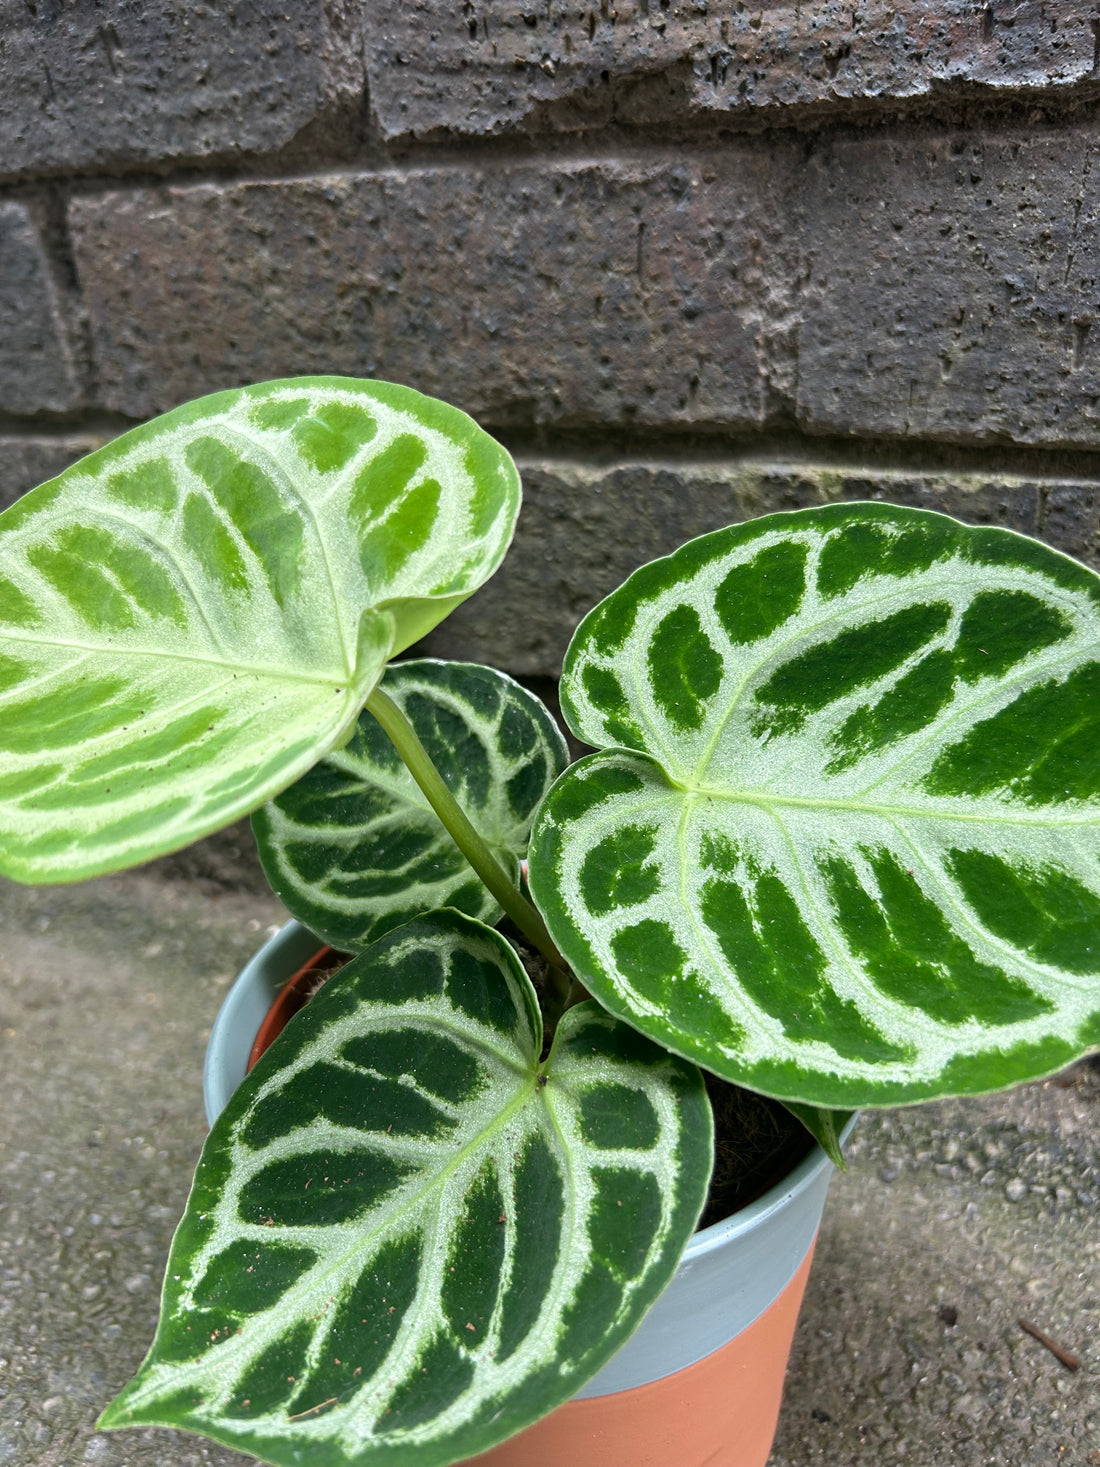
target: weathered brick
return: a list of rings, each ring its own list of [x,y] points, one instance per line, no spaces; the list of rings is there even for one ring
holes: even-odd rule
[[[539,423],[759,423],[768,390],[764,304],[784,248],[777,197],[789,176],[786,152],[753,143],[708,159],[435,168],[115,193],[76,200],[71,215],[75,252],[91,319],[104,405],[139,417],[215,388],[295,373],[332,372],[397,380],[449,399],[496,426]]]
[[[372,103],[384,135],[423,134],[440,128],[459,134],[490,134],[538,117],[564,127],[588,125],[595,121],[700,116],[842,100],[912,98],[952,86],[1010,93],[1088,83],[1095,77],[1095,38],[1087,6],[1074,10],[1042,0],[951,0],[931,6],[923,0],[877,0],[707,5],[706,0],[596,0],[469,0],[460,7],[447,0],[370,0],[366,39]]]
[[[800,303],[798,413],[810,430],[1078,446],[1100,445],[1100,208],[1093,175],[1100,149],[1100,134],[1090,129],[1044,133],[966,134],[894,139],[871,136],[819,142],[806,169],[804,211],[809,280]]]
[[[42,0],[33,6],[21,0],[0,0],[0,175],[109,168],[126,163],[278,149],[332,108],[358,103],[364,84],[360,0],[296,0],[292,6],[271,0],[232,0],[228,3],[183,3],[179,0]]]
[[[45,247],[28,210],[22,204],[11,201],[0,203],[0,411],[14,414],[67,409],[78,403],[81,389],[65,327],[61,300],[54,283]]]
[[[106,440],[90,435],[70,435],[54,438],[0,436],[0,510],[7,508],[23,493],[53,477],[70,464],[101,445]]]
[[[1100,484],[1053,484],[1044,496],[1040,533],[1046,541],[1100,571]]]
[[[1042,489],[1037,482],[980,475],[922,474],[777,463],[670,465],[637,463],[605,469],[540,461],[520,461],[525,497],[515,541],[501,569],[490,582],[435,630],[424,645],[432,655],[490,662],[522,676],[557,676],[569,638],[583,615],[639,566],[698,535],[758,515],[843,500],[873,499],[949,513],[970,523],[993,524],[1035,534]]]
[[[745,429],[790,412],[808,431],[1080,447],[1100,445],[1100,247],[1090,175],[1100,135],[1091,125],[1069,133],[1008,131],[983,139],[943,131],[738,140],[719,153],[652,153],[616,162],[539,162],[388,170],[310,179],[118,192],[75,200],[71,218],[106,406],[140,417],[216,387],[298,372],[335,371],[403,380],[452,400],[496,426],[645,425]]]

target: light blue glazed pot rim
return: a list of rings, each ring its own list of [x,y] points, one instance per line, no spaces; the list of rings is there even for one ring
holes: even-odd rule
[[[812,1187],[822,1174],[831,1170],[834,1165],[816,1142],[810,1152],[777,1184],[759,1198],[730,1216],[696,1232],[682,1255],[683,1262],[689,1262],[732,1242],[740,1236],[767,1225],[771,1218],[789,1205],[791,1201]],[[841,1133],[842,1143],[848,1142],[859,1116],[852,1115]]]
[[[324,943],[292,919],[270,936],[248,961],[233,982],[218,1011],[208,1040],[203,1069],[204,1105],[208,1124],[212,1125],[246,1073],[248,1057],[260,1025],[285,982]]]

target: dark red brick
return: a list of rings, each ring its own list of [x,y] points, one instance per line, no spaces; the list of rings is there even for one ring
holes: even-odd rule
[[[894,138],[872,135],[817,143],[805,172],[803,209],[808,282],[800,300],[798,414],[811,431],[915,436],[970,442],[1007,442],[1094,447],[1100,443],[1100,244],[1097,231],[1100,134],[1090,128],[1071,131],[976,133]]]
[[[46,248],[29,210],[18,202],[0,202],[0,412],[20,414],[70,409],[80,401],[82,389],[66,322],[66,311],[70,304],[56,285]]]
[[[767,410],[770,275],[787,271],[780,198],[789,181],[788,155],[754,145],[726,149],[721,158],[395,170],[282,182],[116,192],[75,201],[71,216],[77,262],[89,311],[104,405],[140,417],[219,387],[285,375],[333,372],[403,381],[450,400],[492,424],[758,424]]]
[[[149,0],[141,5],[110,0],[41,0],[37,4],[0,0],[0,176],[111,169],[121,164],[278,149],[332,110],[358,107],[364,84],[360,0],[295,0],[290,6],[270,0],[230,0],[226,3],[182,3],[178,0]]]
[[[1100,485],[1084,483],[1064,483],[1050,486],[1044,496],[1041,517],[1041,534],[1044,539],[1096,570],[1100,570]]]
[[[366,34],[372,103],[385,136],[445,130],[458,134],[485,134],[540,121],[567,128],[614,120],[656,120],[750,114],[761,109],[811,105],[823,109],[850,99],[878,103],[953,91],[961,96],[976,87],[1008,95],[1090,85],[1095,73],[1095,39],[1090,11],[1037,0],[950,0],[932,5],[919,0],[884,0],[719,4],[698,0],[470,0],[460,7],[449,0],[409,0],[400,6],[377,0],[369,6]]]

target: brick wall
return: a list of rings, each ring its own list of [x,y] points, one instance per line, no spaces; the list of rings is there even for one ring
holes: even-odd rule
[[[519,674],[553,674],[576,619],[635,565],[697,533],[774,508],[872,496],[1022,528],[1100,567],[1100,20],[1059,0],[733,4],[718,0],[249,0],[215,5],[189,0],[0,0],[0,505],[128,425],[209,390],[285,374],[334,371],[406,381],[467,408],[517,454],[528,495],[515,553],[495,581],[433,636],[441,654],[498,658]]]

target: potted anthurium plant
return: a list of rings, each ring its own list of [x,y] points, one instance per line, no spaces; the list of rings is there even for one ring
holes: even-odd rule
[[[568,1399],[624,1342],[671,1278],[703,1206],[711,1163],[711,1117],[701,1071],[786,1103],[835,1157],[839,1128],[851,1109],[986,1091],[1050,1073],[1100,1043],[1100,577],[1019,535],[880,504],[831,505],[728,527],[640,570],[583,621],[565,657],[561,706],[576,736],[597,750],[569,767],[560,734],[535,699],[497,672],[464,664],[392,661],[493,574],[508,547],[519,503],[519,479],[507,454],[460,412],[404,388],[337,377],[267,383],[202,399],[123,436],[20,500],[0,521],[0,871],[21,882],[73,881],[169,852],[251,811],[275,890],[308,927],[354,957],[270,1048],[214,1124],[167,1266],[160,1323],[151,1353],[101,1424],[184,1426],[278,1464],[448,1464],[488,1450]]]

